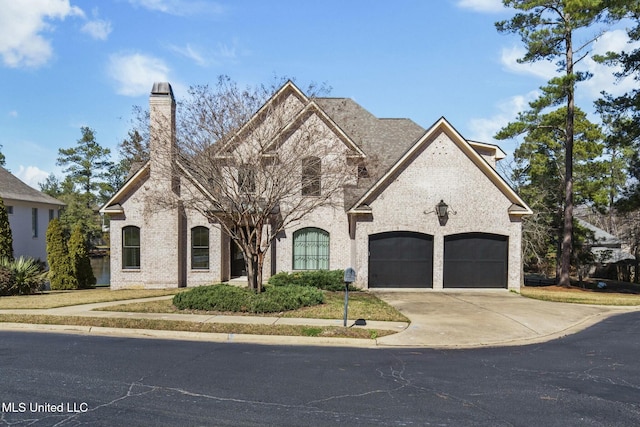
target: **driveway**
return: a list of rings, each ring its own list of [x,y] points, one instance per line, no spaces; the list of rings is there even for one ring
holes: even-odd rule
[[[389,346],[459,347],[463,348],[489,346],[516,345],[546,341],[580,331],[612,315],[634,311],[640,311],[640,307],[617,307],[548,302],[526,298],[506,290],[461,290],[440,292],[428,291],[413,292],[401,291],[375,291],[376,295],[395,307],[411,320],[410,326],[400,333],[378,339],[378,346]]]

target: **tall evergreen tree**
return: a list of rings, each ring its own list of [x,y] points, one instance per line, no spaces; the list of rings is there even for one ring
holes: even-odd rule
[[[0,151],[0,167],[4,167],[6,163],[6,159],[3,153]],[[0,145],[0,149],[2,148],[2,145]]]
[[[64,233],[59,220],[54,219],[49,222],[46,235],[47,253],[47,259],[49,266],[49,271],[48,276],[52,290],[66,290],[78,288],[78,282],[74,276],[73,269]]]
[[[56,163],[67,168],[63,170],[84,197],[84,202],[89,208],[93,208],[98,201],[97,196],[100,190],[101,185],[108,179],[108,172],[113,163],[109,160],[110,154],[110,150],[101,146],[95,139],[95,133],[90,127],[81,127],[82,138],[78,140],[76,146],[68,149],[59,149],[59,156]]]
[[[623,180],[632,184],[625,188],[622,199],[617,201],[617,206],[626,212],[640,208],[640,187],[637,183],[640,178],[640,157],[637,153],[640,149],[640,89],[633,89],[619,97],[603,92],[603,97],[595,103],[604,121],[608,126],[608,140],[612,150],[616,150],[620,167],[625,166],[630,173],[632,180]],[[609,52],[605,55],[594,57],[597,61],[620,67],[614,74],[618,79],[631,78],[640,83],[640,49],[637,44],[640,40],[640,0],[609,0],[611,4],[610,21],[617,21],[626,20],[635,24],[628,27],[627,32],[629,39],[629,48],[618,52]],[[619,177],[616,184],[620,181]]]
[[[574,203],[573,170],[575,98],[575,88],[577,83],[588,78],[588,74],[576,71],[574,66],[586,56],[585,50],[596,38],[597,34],[587,39],[585,43],[576,48],[573,41],[574,35],[578,30],[587,29],[602,19],[607,4],[601,0],[503,0],[504,5],[520,11],[510,20],[496,22],[498,32],[519,34],[526,48],[526,52],[519,62],[530,63],[542,60],[555,61],[563,74],[550,80],[548,85],[542,88],[544,94],[531,105],[536,113],[564,104],[566,108],[564,131],[564,195],[563,230],[559,285],[570,286],[570,271],[573,242],[573,211]]]
[[[525,135],[522,143],[514,152],[515,166],[512,178],[519,192],[536,214],[525,220],[523,229],[525,264],[529,269],[547,273],[551,270],[552,265],[558,265],[560,250],[559,245],[562,240],[564,205],[564,128],[566,111],[563,107],[544,114],[537,114],[534,110],[520,113],[517,120],[503,129],[496,135],[497,139],[514,138],[521,134]],[[574,174],[576,179],[575,198],[577,203],[591,202],[596,203],[606,198],[605,161],[601,156],[603,152],[603,136],[600,127],[590,122],[583,111],[576,109],[575,116],[575,141]]]
[[[67,174],[63,182],[48,178],[43,187],[43,191],[46,190],[59,193],[56,197],[65,202],[67,207],[60,218],[66,233],[70,233],[76,225],[80,224],[90,237],[91,242],[101,236],[101,224],[97,209],[104,200],[105,195],[110,192],[104,189],[109,186],[109,173],[114,164],[109,160],[110,150],[102,147],[95,141],[95,133],[90,127],[81,127],[82,138],[78,140],[76,146],[68,149],[60,149],[57,164],[66,167],[63,171]]]
[[[0,258],[5,258],[9,260],[9,261],[13,260],[13,243],[12,232],[10,226],[7,210],[5,206],[2,198],[0,196]]]
[[[96,283],[96,279],[92,271],[85,234],[83,233],[81,225],[76,225],[74,228],[69,240],[68,245],[69,254],[74,276],[77,281],[79,288],[86,289],[93,287]]]

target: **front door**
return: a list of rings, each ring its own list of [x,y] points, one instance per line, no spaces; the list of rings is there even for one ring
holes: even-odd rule
[[[230,255],[231,265],[231,278],[233,278],[247,275],[246,269],[246,265],[244,257],[242,252],[239,246],[235,242],[231,240],[230,243],[230,247],[231,251]]]

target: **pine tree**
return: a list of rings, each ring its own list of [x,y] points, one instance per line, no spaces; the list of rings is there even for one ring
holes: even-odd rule
[[[78,282],[74,276],[70,257],[68,252],[66,240],[59,220],[54,218],[49,224],[46,235],[47,251],[47,259],[49,266],[49,272],[48,276],[52,290],[57,290],[78,289]]]
[[[10,261],[13,260],[13,242],[12,233],[9,222],[8,215],[7,211],[2,198],[0,198],[0,258],[6,258]]]
[[[538,112],[564,104],[566,105],[563,134],[564,160],[563,184],[564,188],[563,215],[559,285],[566,287],[570,286],[570,272],[573,243],[574,180],[573,175],[575,100],[576,84],[591,77],[588,73],[578,71],[573,67],[588,55],[588,48],[598,37],[591,36],[586,42],[574,47],[574,36],[578,33],[598,33],[589,29],[602,20],[608,3],[596,0],[503,0],[503,4],[519,11],[509,20],[497,22],[496,27],[499,32],[519,35],[527,50],[518,63],[534,63],[542,60],[557,61],[559,75],[551,79],[547,85],[541,88],[542,96],[529,105]]]
[[[73,274],[78,283],[79,288],[86,289],[95,286],[96,280],[91,267],[85,236],[80,225],[76,225],[70,237],[68,244],[69,255],[73,271]]]

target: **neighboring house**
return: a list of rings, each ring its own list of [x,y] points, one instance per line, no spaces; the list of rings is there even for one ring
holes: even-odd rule
[[[496,145],[465,140],[443,117],[426,130],[409,119],[378,119],[351,99],[333,98],[308,99],[293,83],[287,82],[268,103],[289,101],[308,113],[295,116],[324,123],[339,156],[356,156],[361,163],[350,185],[345,187],[340,208],[321,207],[275,238],[265,264],[264,278],[281,271],[354,268],[357,272],[357,285],[363,288],[500,288],[519,289],[522,281],[521,219],[532,211],[495,170],[496,162],[506,155]],[[148,288],[194,286],[225,281],[244,274],[242,257],[220,227],[196,212],[158,207],[159,201],[148,196],[153,189],[165,188],[158,170],[167,167],[165,158],[155,152],[152,144],[150,158],[100,210],[110,216],[111,266],[111,285],[113,289],[139,286]],[[158,123],[160,111],[166,117],[175,117],[175,103],[169,83],[155,83],[150,98],[151,123]],[[172,185],[193,188],[184,165],[184,173]],[[165,124],[173,129],[167,135],[175,133],[175,122]],[[172,144],[171,138],[165,138],[164,144]]]
[[[622,249],[622,241],[617,237],[596,226],[581,219],[576,219],[579,225],[589,230],[593,233],[593,238],[587,244],[594,258],[594,263],[589,269],[589,276],[593,277],[606,279],[630,281],[631,271],[636,261],[635,256]]]
[[[59,218],[61,209],[66,205],[64,203],[31,187],[17,178],[4,168],[0,167],[0,195],[8,212],[9,221],[12,233],[14,257],[24,256],[42,260],[46,262],[47,257],[46,246],[46,233],[49,221],[54,218]]]

